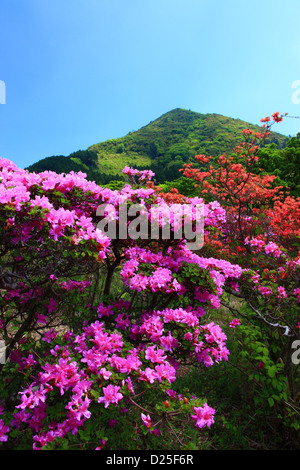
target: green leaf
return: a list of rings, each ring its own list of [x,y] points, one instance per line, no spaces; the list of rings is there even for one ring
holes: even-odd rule
[[[269,377],[271,377],[271,378],[275,376],[276,372],[276,368],[277,367],[273,366],[269,368],[267,372],[268,372]]]
[[[268,402],[270,407],[273,407],[274,406],[274,402],[273,398],[269,397],[271,398],[268,398]]]

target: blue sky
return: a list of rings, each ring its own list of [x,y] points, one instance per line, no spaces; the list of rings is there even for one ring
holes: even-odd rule
[[[300,130],[300,67],[300,0],[247,0],[0,0],[0,83],[2,87],[2,99],[0,89],[0,156],[8,158],[22,168],[47,156],[64,155],[108,139],[120,137],[143,126],[174,108],[183,108],[202,113],[216,113],[258,124],[261,118],[277,111],[293,116],[273,129],[287,135],[296,135]],[[5,104],[2,100],[5,87]]]

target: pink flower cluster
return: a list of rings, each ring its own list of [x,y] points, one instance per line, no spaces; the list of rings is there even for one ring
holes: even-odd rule
[[[12,162],[4,158],[0,158],[0,175],[1,183],[0,188],[1,190],[0,203],[9,203],[15,206],[18,211],[23,203],[29,201],[31,188],[36,185],[40,186],[42,190],[47,191],[55,190],[65,194],[69,193],[74,187],[79,188],[85,193],[92,193],[94,199],[98,199],[103,190],[95,182],[91,182],[86,179],[87,174],[80,172],[76,173],[72,171],[68,174],[58,174],[52,171],[46,171],[36,174],[19,168]],[[47,201],[47,197],[37,197],[33,199],[38,206],[51,209],[52,205]],[[11,189],[8,193],[4,190]]]
[[[242,323],[240,321],[239,319],[233,319],[230,323],[230,325],[228,325],[232,328],[234,328]]]
[[[55,208],[53,204],[50,200],[51,191],[59,192],[63,195],[70,193],[74,187],[81,190],[85,194],[92,194],[91,201],[91,210],[95,212],[95,200],[99,199],[102,195],[102,189],[94,183],[87,181],[84,173],[57,174],[49,171],[36,174],[18,168],[11,162],[5,159],[0,159],[0,203],[14,209],[16,214],[20,211],[26,209],[29,217],[32,209],[40,208],[44,217],[34,221],[23,222],[22,231],[22,242],[31,238],[33,232],[41,231],[44,226],[49,225],[49,237],[55,240],[64,236],[68,228],[72,229],[73,233],[73,242],[78,243],[82,240],[94,240],[97,244],[99,252],[99,259],[105,257],[110,245],[110,239],[98,230],[93,223],[91,218],[86,217],[83,213],[83,207],[75,207],[70,209],[63,207]],[[16,243],[20,236],[18,230],[16,230],[16,238],[12,233],[12,240]],[[39,195],[35,194],[38,188],[40,192],[48,191],[48,195],[43,194]],[[14,226],[15,222],[11,217],[8,226]],[[30,194],[33,188],[35,195]],[[88,206],[84,208],[88,211]]]
[[[63,347],[56,345],[50,352],[53,359],[49,359],[42,367],[35,380],[27,388],[20,392],[21,399],[11,425],[19,427],[23,422],[35,431],[33,448],[37,449],[44,446],[58,437],[63,437],[68,433],[76,434],[85,421],[92,416],[91,405],[96,403],[101,404],[106,408],[111,404],[117,405],[125,397],[136,392],[134,382],[163,383],[170,383],[175,380],[175,369],[169,363],[163,349],[149,346],[141,349],[126,346],[122,337],[119,333],[108,333],[104,328],[104,324],[97,321],[83,328],[83,333],[74,337],[70,333],[68,343]],[[62,422],[53,422],[50,429],[44,429],[44,425],[48,407],[52,406],[56,399],[56,390],[62,398],[66,396],[65,405],[66,415]],[[98,397],[96,402],[91,391],[96,384],[89,378],[90,374],[96,374],[102,385],[102,395]],[[124,374],[117,384],[111,383],[112,374]]]
[[[34,431],[34,449],[38,449],[46,445],[58,437],[62,438],[70,432],[74,435],[93,414],[97,405],[107,408],[112,404],[116,406],[127,397],[133,394],[138,383],[172,383],[176,378],[176,365],[171,365],[167,355],[178,348],[186,350],[189,356],[192,351],[196,360],[209,366],[216,362],[227,359],[228,351],[225,346],[226,337],[218,325],[211,323],[201,326],[199,320],[203,313],[202,308],[188,309],[179,308],[153,312],[144,315],[139,324],[131,324],[131,334],[133,341],[144,337],[148,340],[136,348],[128,345],[120,333],[106,331],[103,322],[96,321],[84,327],[82,333],[75,337],[71,334],[65,334],[65,346],[57,345],[50,350],[50,357],[34,380],[27,388],[20,392],[21,399],[10,425],[20,428],[21,424],[26,425]],[[46,424],[48,412],[56,401],[57,391],[62,400],[65,398],[65,417],[51,424],[48,428]],[[123,319],[124,312],[120,313],[120,308],[127,310],[129,306],[127,302],[119,301],[108,307],[101,304],[98,309],[100,317],[116,315],[116,323]],[[211,424],[208,411],[205,415],[195,408],[197,419],[196,425],[200,427]],[[50,344],[57,338],[52,329],[45,336]],[[98,396],[93,391],[98,386],[100,380],[102,393]],[[90,379],[90,373],[99,378],[96,383]],[[116,373],[121,375],[117,382],[112,380]],[[38,365],[32,357],[29,366]],[[176,331],[176,337],[171,333]]]
[[[62,289],[64,289],[68,291],[74,290],[78,290],[82,293],[83,292],[85,288],[89,287],[92,285],[92,281],[81,281],[71,280],[60,282],[59,285]]]
[[[8,433],[10,429],[8,425],[7,427],[4,423],[3,419],[0,419],[0,442],[5,442],[8,440],[8,436],[7,433]],[[2,407],[0,407],[0,415],[2,415],[4,411],[4,408]]]
[[[300,304],[300,288],[295,288],[297,289],[294,289],[293,293],[296,297],[297,296],[298,301]]]
[[[284,287],[283,286],[279,286],[278,289],[278,298],[287,298],[287,294]]]
[[[266,254],[270,254],[277,258],[279,258],[283,253],[283,252],[278,246],[275,242],[271,242],[267,243],[264,240],[256,238],[251,238],[251,240],[248,238],[245,239],[245,244],[248,245],[248,244],[252,247],[256,247],[260,252],[264,247],[264,250]]]
[[[141,319],[140,323],[135,323],[131,329],[131,338],[135,340],[142,340],[143,338],[157,344],[162,350],[172,354],[177,349],[181,350],[181,355],[186,354],[189,359],[202,363],[207,367],[211,366],[215,363],[228,360],[229,351],[226,347],[226,341],[227,337],[220,327],[212,322],[205,325],[200,325],[199,318],[203,315],[202,308],[188,309],[176,308],[178,309],[166,309],[162,311],[156,311],[144,314]],[[152,346],[151,349],[146,349],[147,358],[158,360],[159,354]],[[176,331],[176,337],[173,335]]]
[[[92,381],[88,380],[84,374],[80,371],[76,362],[66,358],[60,357],[57,364],[46,363],[43,367],[44,371],[39,373],[38,379],[34,382],[26,389],[21,392],[21,403],[16,408],[22,411],[15,413],[11,425],[20,428],[21,423],[26,423],[31,429],[37,433],[33,437],[33,449],[38,449],[53,441],[57,437],[63,438],[69,431],[76,435],[79,428],[91,415],[88,409],[91,400],[86,396],[91,387]],[[66,419],[61,423],[52,423],[48,430],[44,430],[44,421],[47,416],[47,400],[50,394],[56,388],[59,390],[62,397],[67,391],[71,391],[71,397],[65,407],[67,411]]]
[[[161,252],[155,253],[147,249],[136,247],[130,248],[125,251],[125,257],[129,260],[124,263],[121,273],[121,276],[125,285],[129,286],[130,289],[140,291],[148,289],[153,292],[177,293],[177,295],[184,294],[187,289],[185,285],[179,282],[176,278],[176,273],[180,271],[184,263],[196,264],[202,269],[208,271],[215,286],[215,295],[197,287],[194,288],[194,298],[202,302],[210,302],[211,307],[218,308],[220,304],[218,299],[222,294],[226,282],[230,282],[235,279],[239,279],[243,272],[240,267],[224,260],[200,257],[183,246],[177,249],[169,250],[165,256]],[[148,268],[145,272],[145,265],[151,266],[151,273]]]

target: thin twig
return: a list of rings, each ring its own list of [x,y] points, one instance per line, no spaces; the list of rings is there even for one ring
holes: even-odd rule
[[[128,399],[133,403],[133,404],[147,413],[153,414],[153,412],[147,410],[138,404],[131,398]]]
[[[183,445],[176,433],[172,426],[167,417],[166,418],[166,419],[168,423],[174,434],[181,446]]]

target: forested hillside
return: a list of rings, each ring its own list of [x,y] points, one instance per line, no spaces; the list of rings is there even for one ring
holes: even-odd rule
[[[186,163],[193,160],[196,154],[203,154],[217,156],[223,153],[230,153],[240,141],[241,131],[246,127],[257,131],[261,128],[238,119],[234,119],[217,114],[202,114],[183,109],[174,109],[136,131],[129,132],[126,136],[92,145],[86,150],[75,151],[68,156],[54,156],[43,159],[28,167],[28,170],[37,172],[48,170],[59,172],[82,171],[87,173],[87,179],[95,181],[99,184],[106,184],[112,180],[120,180],[122,169],[126,166],[133,166],[138,169],[150,169],[155,172],[156,182],[161,183],[168,181],[173,181],[181,176],[179,169]],[[275,149],[281,149],[285,147],[288,141],[288,137],[272,131],[267,144],[273,144]]]

